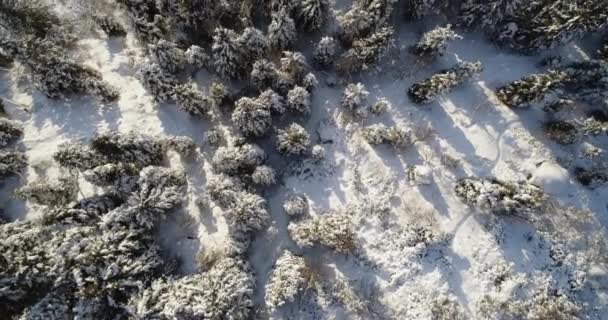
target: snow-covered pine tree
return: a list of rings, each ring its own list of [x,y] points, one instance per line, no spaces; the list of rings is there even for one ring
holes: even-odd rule
[[[132,164],[120,163],[109,163],[107,164],[98,166],[83,172],[83,178],[93,185],[101,187],[110,187],[114,196],[126,199],[136,186],[139,179],[139,174],[140,168]]]
[[[343,93],[341,102],[341,106],[349,111],[354,114],[358,114],[365,109],[367,103],[367,99],[369,94],[365,87],[362,83],[356,83],[358,84],[350,83],[345,89]]]
[[[93,16],[93,20],[105,34],[109,37],[125,37],[127,34],[127,32],[123,26],[112,16],[108,15],[97,14]]]
[[[215,172],[231,175],[246,175],[251,173],[266,160],[266,154],[259,146],[252,144],[244,144],[240,146],[224,147],[218,148],[212,160],[212,165]]]
[[[272,185],[276,183],[276,178],[274,169],[266,165],[262,165],[257,167],[254,171],[251,176],[252,182],[258,185],[263,186],[268,186]]]
[[[214,62],[215,69],[221,77],[238,79],[242,74],[244,70],[243,49],[238,39],[238,35],[232,30],[220,27],[215,29],[213,38],[212,55]]]
[[[283,204],[283,208],[285,213],[287,214],[290,219],[295,219],[300,218],[307,214],[309,209],[308,201],[307,197],[303,194],[290,194],[285,200]]]
[[[265,58],[269,50],[269,41],[267,37],[259,30],[253,27],[246,27],[243,31],[237,40],[241,47],[243,51],[243,61],[248,65],[247,69],[260,59]]]
[[[319,84],[317,78],[314,73],[310,72],[305,75],[302,81],[302,85],[308,92],[312,92],[318,85]]]
[[[173,101],[175,97],[175,90],[179,84],[178,80],[172,75],[164,71],[158,64],[151,62],[145,62],[140,68],[137,73],[138,78],[146,89],[154,96],[155,101],[160,102],[166,102]]]
[[[76,141],[72,141],[61,144],[53,156],[54,160],[64,167],[73,169],[86,170],[91,169],[109,163],[131,163],[141,168],[142,167],[153,165],[160,165],[165,158],[166,148],[163,142],[152,137],[131,132],[127,133],[108,132],[103,134],[98,134],[93,137],[89,145],[83,144]]]
[[[205,51],[205,49],[199,46],[195,45],[191,45],[184,54],[186,59],[187,63],[198,69],[207,68],[210,61],[210,57]]]
[[[148,0],[118,0],[118,3],[123,5],[127,9],[128,16],[136,35],[141,42],[146,43],[153,43],[160,39],[162,39],[167,30],[168,21],[162,14],[157,7],[157,2]]]
[[[380,98],[380,99],[370,106],[370,112],[375,115],[380,115],[384,113],[388,110],[392,108],[392,104],[385,98]]]
[[[387,128],[387,127],[381,124],[376,124],[365,128],[363,131],[363,135],[366,140],[371,144],[377,145],[384,143],[389,143],[396,147],[405,147],[411,145],[414,141],[415,138],[413,134],[410,130],[405,130],[395,126]]]
[[[307,114],[311,112],[311,99],[310,94],[304,87],[296,86],[288,92],[287,99],[287,105],[290,111],[294,111],[300,113]]]
[[[336,63],[337,70],[347,74],[363,70],[378,62],[386,53],[393,44],[393,29],[389,27],[380,29],[369,36],[355,41],[350,49],[341,55]]]
[[[22,153],[17,151],[9,150],[0,151],[0,179],[20,174],[20,173],[27,165],[27,160],[26,155]]]
[[[297,33],[295,23],[286,7],[284,7],[279,10],[271,14],[272,21],[268,28],[268,37],[271,48],[280,51],[289,48],[295,41],[297,37]]]
[[[461,198],[463,202],[489,212],[495,214],[528,214],[539,209],[543,204],[546,197],[542,189],[535,185],[525,182],[516,182],[518,183],[505,182],[494,179],[474,179],[463,179],[458,182],[455,188],[456,195]]]
[[[268,206],[266,200],[260,196],[256,194],[248,192],[240,192],[235,202],[225,210],[224,215],[233,235],[239,237],[242,235],[261,230],[266,227],[270,219],[270,215],[268,211]]]
[[[76,200],[78,190],[77,181],[72,178],[61,178],[55,181],[50,181],[47,179],[40,179],[31,183],[30,183],[16,191],[15,195],[24,200],[26,200],[36,204],[53,207],[65,205]]]
[[[255,282],[247,262],[238,258],[222,258],[205,273],[190,275],[177,279],[160,279],[153,282],[151,286],[130,300],[131,316],[140,319],[225,319],[244,320],[250,317],[253,305],[252,301]]]
[[[598,103],[603,104],[605,99],[608,98],[608,61],[600,60],[587,60],[576,62],[559,69],[566,74],[566,78],[563,82],[563,90],[567,92],[570,97],[591,103]]]
[[[283,114],[286,110],[286,103],[284,98],[275,92],[271,89],[267,89],[259,95],[256,99],[256,101],[263,105],[267,109],[274,113],[279,114]]]
[[[498,89],[496,93],[498,98],[509,107],[516,108],[520,108],[529,107],[531,103],[540,102],[549,94],[555,90],[559,90],[567,76],[564,72],[553,70],[547,72],[542,74],[533,74],[511,83]]]
[[[279,129],[277,137],[277,150],[281,153],[293,155],[299,155],[304,154],[310,145],[310,136],[306,130],[301,126],[295,123],[294,123],[285,129]]]
[[[248,136],[261,136],[265,134],[272,125],[272,120],[271,111],[266,106],[255,99],[252,99],[247,97],[243,97],[236,102],[236,107],[232,114],[232,121],[241,133]]]
[[[288,51],[284,51],[280,60],[281,68],[279,70],[289,76],[296,84],[301,84],[306,74],[307,64],[305,56],[300,52]]]
[[[303,0],[296,3],[295,10],[298,22],[303,28],[309,32],[319,30],[323,25],[327,18],[329,12],[330,6],[329,0]]]
[[[154,44],[150,44],[148,47],[150,54],[154,59],[157,64],[166,72],[174,74],[183,71],[186,61],[185,53],[180,49],[179,49],[175,43],[160,39]]]
[[[451,68],[440,72],[427,79],[412,85],[408,91],[408,95],[415,103],[422,104],[428,104],[436,100],[440,95],[449,91],[455,87],[464,83],[477,76],[483,70],[480,62],[459,62],[457,65]]]
[[[319,244],[335,250],[341,253],[350,253],[354,251],[356,247],[355,230],[352,217],[346,214],[334,212],[329,212],[313,219],[306,220],[299,222],[290,224],[288,228],[291,238],[301,247],[310,247],[316,244]]]
[[[439,26],[423,34],[422,38],[418,41],[413,50],[414,53],[419,56],[431,59],[442,56],[446,49],[449,41],[462,38],[452,30],[451,25],[448,25],[444,27]]]
[[[535,53],[542,50],[546,50],[580,37],[586,34],[600,29],[607,24],[606,17],[608,13],[608,9],[603,0],[577,1],[573,2],[568,0],[552,1],[547,0],[539,1],[527,1],[517,0],[513,1],[497,0],[486,1],[482,0],[467,0],[462,3],[461,10],[461,16],[464,23],[470,26],[477,26],[489,35],[493,40],[525,53]]]
[[[194,116],[208,116],[212,108],[212,103],[209,97],[204,94],[195,87],[195,84],[191,83],[191,84],[178,85],[175,89],[175,100],[178,107],[182,110]]]
[[[425,16],[440,13],[449,7],[450,2],[446,0],[407,0],[406,3],[406,11],[408,16],[412,19],[420,19]]]
[[[260,91],[264,90],[268,88],[273,88],[278,80],[278,72],[275,68],[273,64],[269,61],[265,59],[261,59],[256,61],[253,65],[252,70],[250,76],[250,83],[254,86]]]
[[[169,150],[173,150],[179,154],[183,157],[191,157],[194,153],[196,148],[196,144],[192,138],[185,136],[175,136],[164,139],[166,145]]]
[[[306,288],[309,279],[307,278],[309,273],[305,262],[303,258],[295,255],[289,251],[285,251],[277,260],[265,288],[265,303],[268,308],[273,311],[285,304],[294,301],[298,294],[302,293]]]
[[[326,155],[326,151],[324,147],[321,145],[317,145],[313,146],[311,153],[312,158],[318,161],[325,159]]]
[[[0,149],[9,146],[15,142],[23,137],[24,131],[23,125],[19,122],[5,118],[0,118]]]
[[[48,39],[39,39],[26,34],[22,39],[13,39],[6,37],[0,39],[0,47],[3,51],[21,62],[32,74],[33,83],[35,87],[50,98],[63,98],[68,95],[89,94],[96,96],[107,102],[115,101],[119,96],[118,90],[104,81],[101,73],[70,58],[63,48],[59,46],[61,40],[52,37]]]
[[[339,34],[340,40],[346,43],[350,43],[354,40],[365,36],[372,32],[374,25],[374,18],[370,15],[368,11],[356,2],[355,2],[352,8],[343,15],[339,16],[338,19],[340,29]]]
[[[335,59],[337,48],[337,43],[335,39],[331,37],[323,37],[319,42],[316,47],[313,54],[315,62],[321,66],[326,67],[332,65]]]

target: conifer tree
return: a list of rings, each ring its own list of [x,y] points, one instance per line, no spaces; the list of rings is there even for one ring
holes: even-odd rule
[[[442,94],[478,75],[482,71],[481,62],[461,62],[449,69],[440,72],[427,79],[413,85],[408,89],[408,94],[414,103],[423,104],[428,104],[434,101]]]

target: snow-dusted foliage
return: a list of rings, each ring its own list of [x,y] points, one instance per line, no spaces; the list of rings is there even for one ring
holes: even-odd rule
[[[284,6],[279,11],[273,12],[271,16],[272,20],[268,28],[268,37],[270,45],[274,50],[283,50],[289,48],[295,41],[297,37],[296,25],[289,12]]]
[[[27,160],[25,154],[17,151],[6,150],[4,151],[0,151],[0,178],[3,178],[19,174],[27,165]]]
[[[303,216],[307,214],[309,208],[308,201],[307,197],[303,194],[290,194],[285,200],[283,204],[283,208],[286,214],[291,218],[298,218]]]
[[[96,96],[107,102],[111,102],[117,100],[119,96],[118,89],[112,86],[103,80],[101,73],[96,70],[73,61],[66,57],[51,51],[43,53],[41,52],[35,53],[36,59],[28,56],[23,58],[29,61],[28,66],[31,68],[33,81],[36,88],[49,97],[54,98],[64,98],[69,95],[86,93]]]
[[[251,175],[252,182],[258,185],[265,186],[269,186],[275,184],[276,182],[275,172],[273,168],[265,165],[262,165],[257,167]]]
[[[184,192],[185,176],[165,168],[148,167],[141,172],[136,190],[123,205],[117,207],[111,197],[100,197],[85,199],[65,209],[54,210],[40,221],[15,222],[0,226],[3,236],[0,240],[0,250],[4,253],[0,273],[3,289],[0,293],[0,311],[7,316],[18,313],[28,305],[33,306],[24,312],[26,316],[52,317],[52,310],[61,310],[52,305],[58,298],[70,311],[71,317],[83,319],[125,317],[124,306],[128,297],[147,284],[154,276],[159,274],[163,263],[159,249],[154,243],[151,230],[163,215],[167,213],[180,202]],[[95,213],[108,212],[100,218]],[[65,295],[65,299],[58,297]]]
[[[343,93],[341,102],[341,106],[354,114],[357,114],[366,108],[367,100],[369,93],[361,82],[356,84],[350,83],[345,89]]]
[[[179,72],[183,70],[186,63],[185,53],[180,49],[173,43],[162,39],[153,44],[149,45],[148,47],[150,54],[154,59],[157,64],[165,71],[169,73],[175,73]]]
[[[198,69],[205,68],[209,66],[210,58],[207,52],[205,52],[205,49],[196,45],[192,45],[185,51],[184,55],[187,63]]]
[[[447,8],[450,2],[446,0],[410,0],[405,4],[407,5],[406,10],[409,17],[413,19],[419,19],[425,16],[439,13],[443,10]]]
[[[177,279],[161,279],[154,282],[150,287],[131,299],[129,308],[134,318],[141,319],[225,319],[244,320],[249,318],[253,305],[252,299],[255,282],[248,264],[244,261],[237,258],[224,258],[216,262],[206,273],[185,276]]]
[[[308,247],[319,244],[335,250],[342,253],[351,253],[356,247],[355,231],[353,221],[351,216],[341,213],[329,212],[313,219],[295,223],[289,225],[289,233],[292,239],[301,247]]]
[[[265,303],[268,308],[273,311],[285,304],[294,301],[297,295],[301,293],[305,290],[309,280],[308,278],[309,274],[304,258],[295,255],[289,251],[285,251],[277,260],[265,288]]]
[[[302,85],[307,91],[312,92],[318,85],[319,84],[317,78],[314,73],[310,72],[311,73],[306,74],[303,79],[302,81]]]
[[[298,24],[308,31],[312,31],[319,30],[324,23],[327,17],[329,9],[330,4],[329,0],[303,0],[298,2],[295,8]]]
[[[115,101],[118,97],[118,90],[103,80],[101,73],[94,69],[81,63],[68,53],[66,47],[72,46],[77,39],[68,23],[59,18],[48,4],[41,1],[8,0],[0,3],[0,19],[2,23],[3,33],[0,43],[0,48],[5,56],[17,60],[23,64],[27,71],[31,73],[31,79],[34,86],[50,98],[64,98],[71,95],[90,94],[98,97],[107,102]]]
[[[389,22],[393,8],[397,1],[395,0],[366,0],[353,2],[352,8],[343,15],[338,18],[340,30],[340,38],[345,42],[349,43],[356,39],[364,38],[374,31],[386,26]]]
[[[131,164],[117,163],[118,164],[108,163],[110,164],[101,165],[87,170],[83,172],[83,178],[90,183],[96,186],[105,187],[109,186],[114,188],[114,191],[121,195],[131,193],[138,180],[139,170],[136,166]]]
[[[312,158],[318,161],[325,159],[326,155],[326,153],[325,148],[321,145],[314,145],[311,152]]]
[[[533,213],[541,208],[546,197],[544,193],[538,186],[525,182],[519,182],[515,183],[505,182],[494,179],[490,180],[480,179],[463,179],[458,182],[455,188],[456,195],[461,198],[463,202],[489,212],[496,214],[528,214]]]
[[[272,122],[271,110],[257,100],[246,97],[243,97],[236,102],[236,107],[233,112],[231,117],[232,121],[238,130],[243,134],[249,136],[261,136],[265,134],[271,126]]]
[[[0,148],[4,148],[12,144],[23,137],[23,126],[20,122],[4,118],[0,118]]]
[[[311,99],[310,94],[304,87],[296,86],[288,92],[287,99],[287,105],[289,110],[301,113],[307,114],[311,112]]]
[[[270,215],[268,211],[268,206],[266,200],[259,195],[247,192],[240,192],[237,197],[235,202],[225,209],[224,215],[232,232],[241,233],[247,233],[261,230],[266,227],[270,219]]]
[[[53,156],[56,161],[63,166],[69,168],[76,168],[82,170],[91,169],[109,163],[131,163],[140,167],[152,165],[160,165],[164,159],[166,148],[163,142],[152,137],[132,132],[127,133],[109,132],[110,133],[98,134],[92,138],[90,145],[84,145],[77,142],[68,142],[60,145],[57,151]]]
[[[323,37],[319,42],[316,47],[313,54],[314,61],[321,66],[330,66],[334,62],[337,52],[337,42],[334,38],[330,37]]]
[[[275,68],[273,64],[269,61],[265,59],[255,61],[253,65],[252,70],[250,76],[250,80],[251,84],[260,90],[263,90],[267,88],[273,88],[278,78],[278,72]]]
[[[374,115],[380,115],[387,112],[388,110],[392,108],[392,104],[385,98],[380,98],[380,99],[370,106],[370,112]]]
[[[175,90],[179,83],[174,76],[164,71],[158,64],[151,62],[145,62],[140,68],[137,73],[138,78],[146,89],[154,96],[155,101],[160,102],[166,102],[174,100]]]
[[[190,157],[194,152],[196,148],[196,145],[192,138],[185,136],[177,136],[171,137],[166,139],[165,142],[168,148],[176,152],[182,156],[186,157]]]
[[[228,176],[224,174],[220,174],[211,178],[207,184],[207,191],[211,199],[223,208],[228,208],[235,205],[241,193],[244,192],[244,185],[241,180],[232,176]]]
[[[463,38],[457,34],[452,30],[451,25],[448,25],[444,27],[437,27],[430,31],[423,34],[422,38],[417,42],[415,46],[413,51],[416,55],[427,58],[434,58],[443,55],[447,47],[448,42],[452,40]]]
[[[569,98],[576,99],[591,103],[602,103],[608,96],[608,61],[600,60],[587,60],[585,61],[575,62],[560,69],[566,75],[566,79],[563,84],[563,90],[567,92]]]
[[[396,147],[405,147],[413,144],[415,139],[414,135],[412,131],[403,129],[396,126],[391,127],[387,127],[381,124],[376,124],[365,128],[363,131],[363,137],[371,144],[375,145],[385,143],[389,143]]]
[[[282,114],[286,111],[285,99],[271,89],[267,89],[259,95],[256,99],[256,101],[263,105],[267,109],[273,113]]]
[[[167,30],[167,26],[168,22],[166,18],[162,16],[157,7],[156,1],[128,0],[120,0],[117,2],[126,7],[129,19],[137,37],[141,42],[148,43],[152,43],[159,39],[162,39]]]
[[[93,150],[105,158],[107,162],[117,163],[120,162],[132,163],[143,167],[153,165],[161,165],[165,157],[166,148],[163,142],[150,136],[140,134],[133,132],[126,133],[110,132],[96,135],[91,139],[91,146]]]
[[[125,37],[127,34],[127,32],[123,26],[123,25],[118,22],[113,16],[97,14],[93,16],[93,20],[105,34],[109,37]]]
[[[217,147],[221,144],[224,139],[222,133],[219,131],[215,129],[211,129],[205,133],[203,137],[204,143],[213,147]]]
[[[540,102],[553,90],[558,89],[567,75],[563,72],[551,70],[549,72],[541,74],[533,74],[502,87],[497,90],[497,97],[504,103],[510,107],[515,108],[521,108],[530,106],[531,103]]]
[[[237,40],[241,47],[243,52],[244,61],[251,65],[256,61],[265,57],[269,50],[269,42],[266,36],[259,30],[255,28],[251,27],[247,27],[242,33]]]
[[[37,204],[50,206],[52,207],[64,205],[76,200],[78,188],[75,179],[71,178],[61,178],[55,181],[50,181],[47,179],[40,179],[31,183],[30,183],[16,191],[16,195],[20,198]]]
[[[250,144],[245,144],[240,146],[226,147],[219,147],[213,158],[212,163],[213,167],[216,172],[234,175],[253,172],[257,166],[261,165],[266,158],[264,151],[256,145]]]
[[[477,26],[486,33],[493,40],[525,53],[533,53],[554,47],[580,37],[588,33],[601,29],[607,22],[605,18],[608,14],[608,9],[603,1],[599,0],[581,1],[574,2],[565,0],[554,1],[550,3],[545,1],[527,1],[517,0],[513,1],[495,0],[488,1],[482,0],[467,0],[462,3],[461,17],[464,23],[470,26]]]
[[[371,66],[376,63],[386,54],[388,50],[393,44],[393,29],[389,27],[378,30],[367,37],[354,41],[352,47],[347,51],[341,55],[336,63],[336,68],[343,73],[352,73],[367,69]]]
[[[216,72],[221,76],[227,78],[239,78],[243,72],[244,68],[243,63],[243,54],[241,45],[238,40],[238,35],[232,30],[220,27],[215,29],[213,39],[212,52],[212,56]]]
[[[294,123],[285,129],[278,130],[277,141],[277,150],[281,153],[293,155],[300,155],[306,152],[306,151],[310,145],[310,136],[306,130],[298,124]]]
[[[305,56],[301,52],[289,51],[284,51],[280,60],[280,71],[286,74],[297,83],[301,82],[305,76],[306,72],[307,64]]]
[[[210,99],[200,91],[196,88],[195,84],[185,84],[183,85],[179,85],[175,87],[175,101],[177,105],[182,111],[186,112],[191,115],[196,116],[208,116],[210,111],[212,107],[212,103]]]
[[[419,104],[428,104],[436,100],[441,95],[449,91],[455,87],[464,83],[477,76],[483,70],[480,62],[461,62],[449,69],[440,72],[427,79],[417,83],[411,86],[408,91],[408,94],[412,101]]]

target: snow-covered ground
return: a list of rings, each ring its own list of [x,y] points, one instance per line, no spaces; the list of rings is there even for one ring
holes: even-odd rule
[[[454,301],[461,305],[467,319],[477,314],[482,301],[498,303],[530,298],[537,288],[553,287],[576,292],[590,319],[608,319],[608,269],[605,250],[608,221],[608,188],[589,189],[576,182],[556,160],[571,151],[548,140],[542,132],[542,111],[530,110],[515,111],[500,103],[493,92],[500,86],[539,70],[540,56],[524,56],[505,52],[473,32],[453,42],[440,60],[425,67],[408,59],[407,49],[419,35],[422,25],[400,30],[396,49],[377,68],[351,80],[363,82],[370,93],[369,102],[386,97],[392,106],[384,115],[356,121],[339,106],[345,83],[328,86],[335,74],[315,72],[320,84],[313,92],[313,111],[305,126],[312,135],[313,144],[323,144],[328,155],[324,161],[269,159],[278,169],[279,183],[264,192],[269,202],[273,225],[256,236],[248,257],[256,273],[256,306],[264,306],[264,287],[276,260],[285,249],[304,254],[329,287],[317,290],[333,294],[307,294],[284,308],[288,317],[304,319],[349,318],[358,313],[361,318],[429,319],[436,308],[449,308]],[[78,41],[88,64],[103,73],[104,79],[121,90],[118,102],[102,106],[93,98],[75,98],[69,101],[53,101],[18,84],[18,69],[2,76],[10,86],[2,87],[2,95],[21,105],[32,107],[30,115],[7,103],[10,116],[26,121],[23,143],[30,164],[24,179],[33,182],[42,171],[55,176],[52,155],[60,143],[76,138],[88,139],[101,130],[135,131],[158,136],[190,136],[200,148],[194,159],[183,159],[172,153],[169,165],[184,168],[188,177],[188,202],[182,210],[192,218],[178,216],[163,223],[158,237],[169,255],[182,259],[181,271],[185,274],[196,272],[196,256],[199,250],[210,252],[225,245],[228,230],[220,209],[196,205],[204,195],[213,151],[204,145],[203,137],[210,125],[191,117],[170,104],[158,105],[134,76],[137,64],[143,59],[142,50],[131,36],[121,40],[98,37]],[[457,180],[469,176],[495,178],[507,181],[528,180],[542,187],[555,203],[555,216],[528,220],[515,217],[494,217],[467,206],[453,193]],[[282,208],[285,198],[294,192],[308,196],[312,216],[319,216],[328,210],[354,210],[359,249],[350,256],[318,248],[301,249],[288,237],[288,219]],[[410,102],[405,91],[414,83],[461,60],[480,61],[485,69],[479,78],[443,96],[435,103],[423,107]],[[375,123],[411,128],[423,138],[410,147],[398,150],[389,145],[371,146],[362,136],[362,128]],[[5,206],[14,219],[28,219],[37,215],[37,207],[25,207],[21,201],[4,197]],[[559,50],[571,60],[585,59],[584,51],[573,44]],[[203,91],[211,81],[206,71],[200,71],[194,77]],[[416,170],[428,171],[428,181],[415,176]],[[390,209],[385,217],[377,212],[379,207]],[[91,194],[96,190],[82,187],[82,194]],[[269,138],[260,145],[273,147]]]

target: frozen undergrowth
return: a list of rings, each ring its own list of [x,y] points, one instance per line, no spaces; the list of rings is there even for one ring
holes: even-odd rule
[[[605,260],[606,188],[601,186],[592,190],[578,184],[562,167],[583,162],[569,148],[555,145],[543,136],[539,112],[516,113],[500,102],[493,91],[532,73],[541,73],[540,56],[523,56],[501,50],[474,32],[459,33],[464,39],[454,39],[437,60],[425,68],[393,60],[391,53],[377,67],[388,72],[372,70],[335,85],[335,73],[313,71],[320,82],[303,104],[297,101],[308,92],[302,87],[292,94],[290,115],[272,120],[278,131],[269,125],[270,110],[262,110],[264,121],[242,124],[242,134],[271,133],[258,144],[270,155],[234,164],[218,156],[224,153],[204,138],[212,126],[224,136],[222,143],[243,144],[232,124],[232,113],[215,104],[220,121],[193,118],[170,103],[158,105],[135,75],[147,51],[129,34],[124,40],[92,34],[77,41],[85,62],[100,71],[105,80],[120,90],[120,99],[103,107],[96,100],[77,96],[66,102],[52,100],[19,84],[19,68],[3,75],[2,96],[33,109],[30,116],[8,104],[7,111],[13,117],[24,120],[23,145],[29,164],[22,183],[56,179],[66,174],[53,163],[52,155],[62,142],[93,137],[99,131],[139,132],[161,137],[188,136],[198,146],[189,157],[170,152],[167,165],[185,170],[188,183],[187,202],[180,211],[162,224],[156,234],[167,253],[183,262],[175,278],[159,279],[133,303],[137,314],[185,315],[211,313],[180,302],[180,287],[190,288],[207,268],[197,266],[230,259],[244,250],[232,241],[235,225],[247,220],[248,208],[227,213],[208,194],[207,182],[213,179],[219,168],[229,174],[247,170],[241,182],[277,180],[277,184],[261,193],[267,204],[254,194],[263,188],[248,185],[242,192],[259,205],[256,225],[242,227],[247,233],[270,222],[270,227],[253,235],[246,256],[254,276],[253,309],[261,318],[292,318],[481,319],[525,318],[530,319],[603,319],[608,298],[603,289],[607,285]],[[463,178],[493,178],[515,184],[525,180],[541,187],[552,201],[513,216],[493,215],[483,196],[465,202],[455,188]],[[406,91],[410,86],[462,61],[480,61],[484,69],[477,78],[442,95],[425,110],[407,100]],[[397,143],[398,149],[388,145],[370,145],[365,129],[375,125],[407,131],[407,143]],[[4,209],[10,219],[33,219],[45,211],[36,204],[6,197]],[[431,19],[395,32],[396,51],[407,57],[405,46],[415,44],[420,35],[415,31],[434,24]],[[290,127],[295,118],[309,137],[294,146],[282,147],[286,139],[273,139]],[[351,82],[365,84],[366,100],[344,106],[343,91]],[[382,98],[390,103],[385,113],[360,117],[349,109],[366,109]],[[198,70],[192,79],[204,94],[217,77],[205,70]],[[274,293],[269,289],[281,287],[276,276],[292,260],[296,265],[286,274],[302,278],[289,280],[284,292]],[[79,198],[99,193],[99,188],[88,183],[86,174],[80,176]],[[571,43],[558,51],[574,60],[585,59],[572,53],[583,49]],[[296,46],[312,64],[314,48],[303,41]],[[308,238],[290,236],[297,227],[314,231]],[[340,228],[321,229],[319,221],[340,221]],[[604,136],[593,136],[592,143],[602,149],[608,148]],[[275,169],[275,179],[260,177],[266,165]],[[306,203],[284,204],[293,194],[306,198]],[[325,157],[311,158],[316,145],[323,145]],[[210,297],[187,296],[204,305],[213,303]],[[155,300],[168,301],[165,309],[153,310]],[[416,168],[425,168],[424,183],[414,173]],[[511,203],[498,202],[501,213],[512,208]],[[310,109],[310,116],[302,121],[298,112]],[[234,151],[246,159],[248,146]],[[236,93],[240,84],[225,83]],[[292,40],[276,38],[277,46]],[[273,154],[277,148],[288,155]]]

